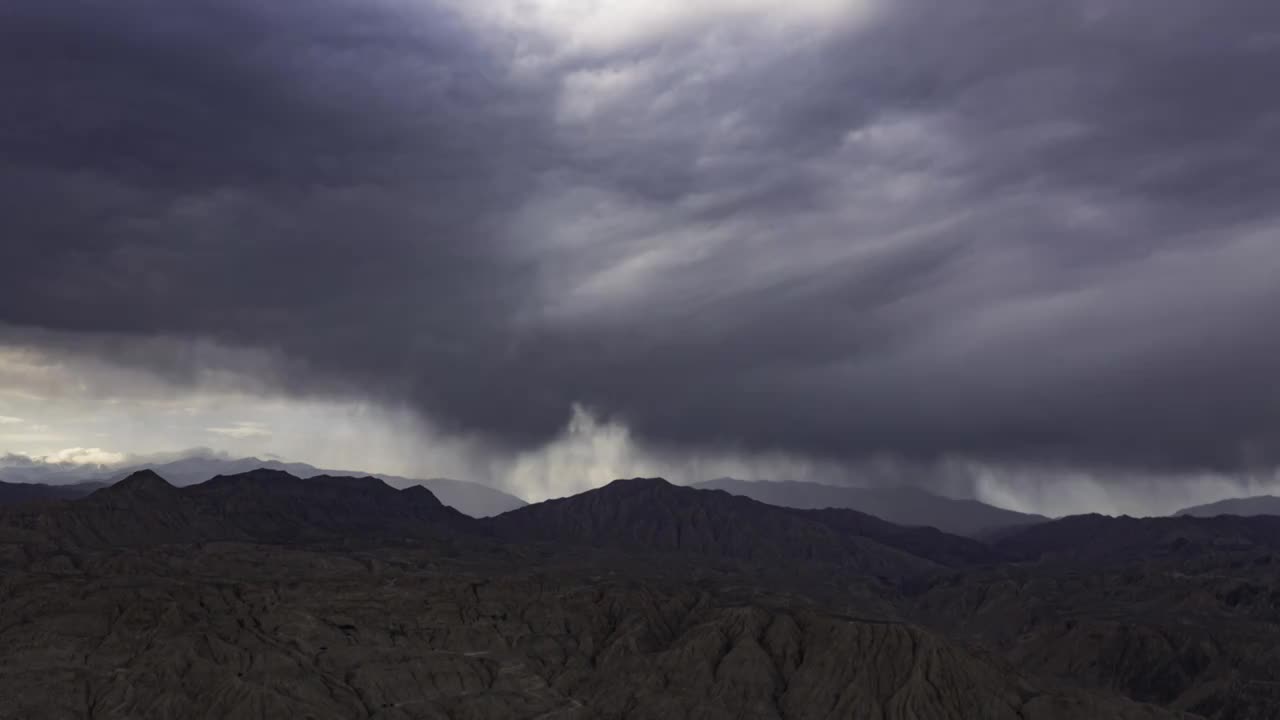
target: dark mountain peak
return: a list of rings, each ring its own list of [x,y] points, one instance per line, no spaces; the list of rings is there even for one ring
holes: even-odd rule
[[[904,576],[929,571],[956,559],[953,545],[976,546],[983,561],[990,555],[978,543],[929,529],[902,528],[854,511],[834,510],[823,513],[778,507],[721,491],[675,485],[659,478],[635,478],[615,481],[602,488],[517,509],[492,519],[485,524],[503,538],[518,541],[530,540],[654,552],[676,552],[763,562],[767,564],[806,562],[840,565],[883,576]]]
[[[147,495],[173,494],[178,490],[157,473],[149,469],[145,469],[133,473],[124,479],[106,489],[114,494]]]
[[[207,482],[211,484],[216,483],[224,484],[282,482],[298,481],[301,479],[283,470],[264,468],[258,468],[245,472],[226,475],[222,474],[217,475]]]
[[[419,507],[430,506],[442,506],[444,505],[436,495],[427,488],[421,485],[414,485],[398,491],[407,501],[414,505]]]
[[[600,489],[605,492],[629,492],[652,491],[663,491],[669,489],[673,489],[677,487],[663,478],[658,477],[648,478],[637,477],[628,479],[617,479]]]
[[[83,502],[83,509],[91,514],[95,512],[124,512],[136,518],[153,512],[167,513],[182,504],[182,491],[172,485],[157,473],[149,469],[134,472],[125,478],[109,486],[92,493]]]
[[[329,487],[356,490],[365,490],[374,489],[380,491],[387,491],[400,492],[393,488],[380,478],[366,475],[358,476],[317,475],[308,479],[304,482],[318,483]]]
[[[348,500],[358,497],[377,498],[379,503],[394,504],[400,496],[399,492],[380,479],[366,476],[361,477],[321,475],[304,479],[283,470],[260,468],[243,473],[217,476],[207,482],[192,486],[188,490],[198,495],[224,497],[237,496],[261,498],[269,497],[283,499],[287,498],[299,503],[341,502],[344,497]]]
[[[675,485],[662,478],[638,478],[618,479],[603,486],[574,495],[547,501],[551,503],[568,503],[583,506],[645,503],[653,500],[658,507],[676,499],[697,504],[702,501],[703,492],[684,486]]]

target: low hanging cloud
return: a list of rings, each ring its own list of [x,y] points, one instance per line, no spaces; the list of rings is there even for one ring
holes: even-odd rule
[[[109,451],[101,448],[90,448],[74,447],[59,450],[45,455],[33,456],[23,454],[7,453],[0,457],[0,467],[26,467],[50,465],[57,466],[115,466],[123,463],[130,457],[123,453]]]
[[[147,374],[192,394],[228,378],[290,402],[379,407],[446,443],[514,458],[513,477],[545,494],[606,474],[663,464],[617,454],[619,427],[656,458],[786,458],[788,464],[854,471],[884,460],[934,470],[953,460],[1140,487],[1139,477],[1263,477],[1280,463],[1280,334],[1278,171],[1280,97],[1267,91],[1280,67],[1280,5],[1258,0],[1211,6],[1186,0],[937,3],[720,0],[683,10],[652,3],[370,1],[119,3],[12,1],[0,8],[0,77],[18,114],[0,129],[0,210],[8,225],[0,261],[0,375],[14,377],[0,413],[70,390],[40,384],[52,366],[92,356],[108,375]],[[608,471],[579,464],[585,436],[602,443]],[[210,429],[256,414],[229,412]]]
[[[89,465],[115,465],[124,461],[127,457],[122,453],[106,451],[100,448],[78,448],[67,448],[41,458],[44,462],[56,464]]]

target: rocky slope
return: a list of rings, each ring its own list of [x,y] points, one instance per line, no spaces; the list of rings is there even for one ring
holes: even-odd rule
[[[1280,560],[1266,550],[1234,550],[1175,556],[1154,556],[1102,568],[1050,561],[985,569],[936,580],[912,599],[916,618],[963,641],[983,645],[1035,675],[1117,692],[1132,698],[1218,720],[1245,720],[1274,717],[1280,702],[1276,669],[1280,658]]]

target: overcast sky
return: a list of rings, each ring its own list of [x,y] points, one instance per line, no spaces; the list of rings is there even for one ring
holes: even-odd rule
[[[1280,5],[1271,0],[969,0],[708,0],[696,4],[638,0],[183,0],[6,0],[0,7],[0,420],[0,453],[98,460],[199,446],[381,471],[475,478],[541,498],[647,469],[693,481],[721,471],[782,479],[900,478],[1053,514],[1089,509],[1136,511],[1275,481],[1280,454],[1280,110]]]

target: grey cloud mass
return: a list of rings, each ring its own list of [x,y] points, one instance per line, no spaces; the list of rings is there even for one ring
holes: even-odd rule
[[[0,10],[0,218],[0,341],[96,355],[179,379],[243,352],[272,360],[249,368],[277,391],[303,396],[346,393],[410,406],[441,428],[518,449],[554,438],[580,403],[657,446],[742,449],[853,463],[880,456],[1180,471],[1269,469],[1280,462],[1280,156],[1280,5],[1268,1],[884,2],[819,23],[786,22],[773,7],[688,21],[626,43],[571,43],[547,28],[432,2],[331,0],[292,3],[9,0]]]

